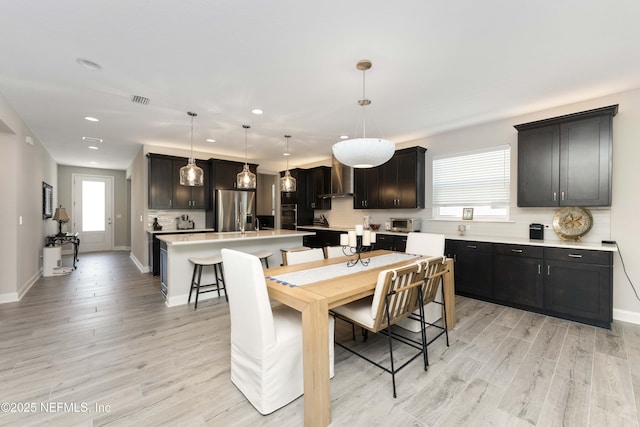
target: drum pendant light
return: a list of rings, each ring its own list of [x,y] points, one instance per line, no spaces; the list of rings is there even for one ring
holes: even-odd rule
[[[284,176],[280,178],[280,191],[289,192],[296,191],[297,187],[296,179],[291,176],[288,164],[288,160],[290,155],[289,148],[289,141],[290,135],[283,135],[286,139],[286,151],[284,155],[287,156],[286,169]]]
[[[199,167],[195,164],[195,160],[193,156],[193,118],[197,116],[197,113],[191,112],[186,113],[191,117],[191,133],[190,131],[191,153],[187,165],[180,168],[180,185],[187,186],[203,186],[204,182],[204,174],[203,169]]]
[[[395,144],[391,141],[379,138],[366,138],[366,128],[365,107],[371,104],[370,100],[366,99],[365,94],[365,72],[371,68],[372,64],[370,60],[362,60],[357,63],[356,69],[363,71],[363,98],[357,102],[363,109],[363,137],[341,141],[333,145],[333,154],[340,163],[356,168],[371,168],[382,164],[389,160],[393,155],[395,151]]]
[[[237,188],[244,189],[256,189],[256,175],[250,171],[248,164],[248,156],[247,133],[250,126],[248,125],[242,125],[245,130],[245,163],[242,172],[237,174]]]

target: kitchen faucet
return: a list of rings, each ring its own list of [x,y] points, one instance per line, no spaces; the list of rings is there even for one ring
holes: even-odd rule
[[[259,220],[257,217],[255,220],[255,231],[259,231],[260,226],[259,221]]]

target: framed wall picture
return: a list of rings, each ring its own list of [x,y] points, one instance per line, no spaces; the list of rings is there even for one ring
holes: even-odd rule
[[[52,218],[53,214],[53,187],[45,182],[42,182],[42,209],[43,219],[48,219]]]
[[[472,208],[463,208],[463,212],[462,219],[465,220],[472,220],[473,218],[473,213],[474,209]]]

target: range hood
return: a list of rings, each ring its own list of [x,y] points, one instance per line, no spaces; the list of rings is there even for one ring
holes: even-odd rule
[[[331,193],[321,195],[322,198],[334,198],[353,197],[353,168],[342,164],[332,154],[331,181]]]

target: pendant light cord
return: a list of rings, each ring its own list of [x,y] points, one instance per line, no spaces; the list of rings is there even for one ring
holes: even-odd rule
[[[197,113],[193,112],[188,112],[188,114],[191,118],[190,141],[191,150],[190,161],[194,162],[193,161],[194,157],[193,156],[193,121],[195,116],[197,116]]]
[[[247,137],[248,129],[251,127],[248,125],[243,125],[243,127],[245,130],[245,166],[248,166],[248,146]]]

